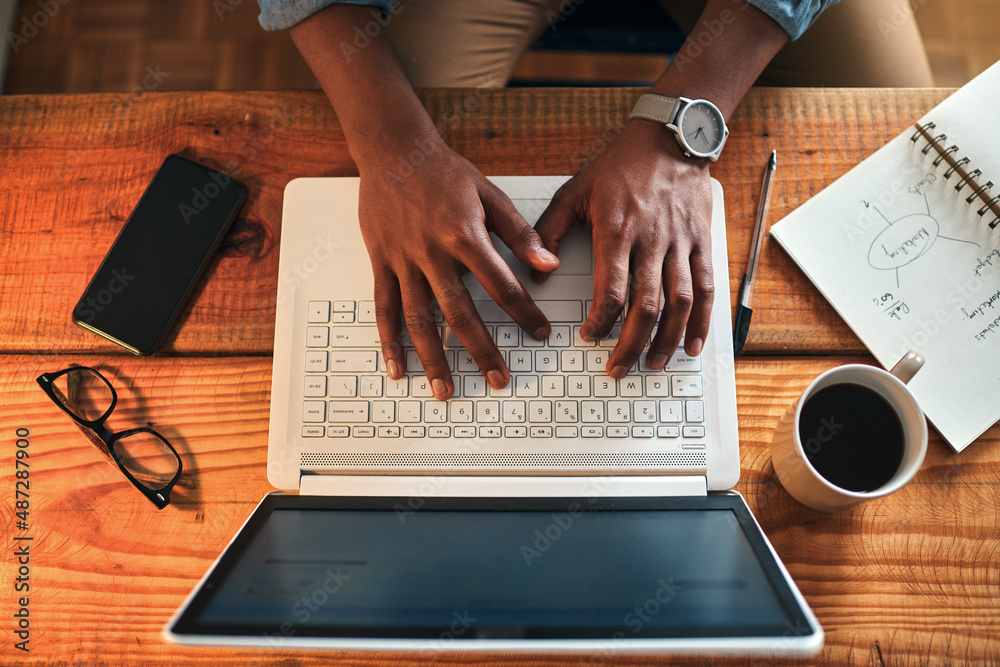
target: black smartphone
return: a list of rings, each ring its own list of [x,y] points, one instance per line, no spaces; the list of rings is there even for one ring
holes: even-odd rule
[[[154,176],[73,311],[73,322],[141,356],[151,355],[161,344],[191,291],[246,199],[246,188],[224,173],[210,169],[177,155],[169,155]]]

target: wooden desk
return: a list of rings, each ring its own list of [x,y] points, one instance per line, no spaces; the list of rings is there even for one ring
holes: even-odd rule
[[[170,664],[315,664],[488,663],[491,656],[303,653],[180,648],[163,642],[160,629],[269,487],[264,474],[281,200],[284,184],[295,176],[356,174],[336,119],[320,93],[289,93],[148,94],[137,100],[113,95],[0,98],[0,397],[0,521],[4,527],[0,579],[0,663]],[[781,412],[817,373],[844,362],[871,361],[861,344],[775,244],[766,246],[747,355],[737,362],[742,474],[738,489],[745,497],[827,632],[826,645],[814,664],[911,664],[1000,662],[1000,429],[994,428],[963,454],[954,455],[934,434],[922,472],[901,492],[841,514],[822,514],[795,503],[775,480],[769,457],[770,435]],[[249,202],[161,355],[146,360],[125,355],[69,323],[73,304],[163,157],[172,151],[233,172],[251,188]],[[745,264],[762,166],[772,146],[781,160],[770,215],[775,222],[947,96],[944,90],[760,90],[753,90],[732,119],[732,137],[713,173],[725,186],[732,296]],[[501,91],[425,91],[421,96],[453,146],[489,174],[573,172],[615,136],[640,90],[505,90]],[[97,366],[113,375],[121,397],[113,426],[152,423],[176,443],[198,486],[193,492],[177,492],[173,506],[159,512],[105,463],[33,383],[41,372],[61,369],[73,362]],[[16,526],[15,461],[18,428],[29,430],[30,493],[27,531]],[[19,570],[14,537],[31,537],[28,596],[15,591]],[[30,598],[30,653],[15,650],[19,596]],[[505,655],[504,664],[577,664],[580,656]],[[618,664],[661,664],[660,658],[597,654],[595,661]],[[760,663],[726,658],[714,665]]]

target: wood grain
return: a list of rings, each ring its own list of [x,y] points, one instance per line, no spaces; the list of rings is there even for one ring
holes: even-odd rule
[[[350,176],[357,173],[332,110],[319,92],[262,93],[144,93],[139,95],[33,96],[0,97],[0,238],[0,351],[18,353],[62,351],[117,352],[113,346],[71,325],[69,313],[165,154],[176,152],[237,175],[251,189],[249,202],[185,310],[165,348],[165,354],[267,354],[271,351],[283,185],[297,176]],[[949,93],[943,90],[754,89],[731,119],[732,135],[723,157],[711,170],[726,190],[731,293],[735,293],[744,268],[763,165],[772,148],[778,149],[779,165],[770,217],[774,223],[905,128]],[[427,90],[420,96],[449,143],[488,174],[571,174],[606,147],[623,125],[639,89],[508,89],[504,90]],[[764,247],[754,322],[746,348],[749,354],[864,352],[860,342],[781,250],[770,242]]]
[[[264,475],[271,361],[260,357],[131,358],[80,354],[73,361],[97,367],[114,379],[120,398],[111,427],[121,429],[140,423],[153,425],[176,444],[196,485],[193,491],[178,490],[173,505],[159,512],[98,456],[67,419],[34,384],[34,377],[68,363],[63,355],[6,355],[0,367],[0,432],[4,437],[0,515],[7,549],[14,535],[31,535],[31,653],[15,653],[9,638],[0,647],[0,663],[35,664],[276,664],[496,664],[497,657],[484,654],[432,655],[193,649],[164,644],[159,630],[270,487]],[[1000,613],[1000,428],[995,426],[973,447],[955,456],[933,433],[927,459],[916,479],[896,494],[835,515],[807,509],[791,499],[776,481],[770,464],[769,439],[780,415],[814,376],[828,368],[864,357],[741,358],[737,363],[742,474],[738,487],[828,634],[824,650],[811,664],[989,664],[1000,660],[997,624]],[[25,532],[14,527],[14,433],[19,426],[30,430],[30,528]],[[503,665],[577,665],[581,655],[502,655]],[[15,606],[12,559],[0,565],[0,596],[5,614]],[[671,663],[661,658],[611,654],[591,656],[601,664],[646,665]],[[700,665],[771,664],[767,655],[754,659],[698,659]]]

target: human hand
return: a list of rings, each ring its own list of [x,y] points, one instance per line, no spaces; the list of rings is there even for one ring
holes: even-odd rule
[[[361,175],[359,214],[362,233],[373,265],[376,318],[388,375],[398,380],[405,372],[405,355],[400,341],[404,321],[436,398],[444,400],[454,394],[454,385],[435,319],[432,302],[435,298],[448,324],[494,388],[504,387],[511,377],[502,356],[481,319],[460,276],[470,270],[494,300],[529,334],[540,340],[550,335],[551,325],[490,242],[489,232],[495,233],[521,261],[534,270],[550,272],[558,266],[558,258],[545,249],[539,237],[500,190],[488,181],[473,165],[439,141],[426,151],[426,160],[404,179],[391,171],[397,163],[359,163]]]
[[[623,378],[635,364],[659,319],[646,359],[649,367],[661,370],[674,353],[683,335],[687,354],[700,355],[708,330],[714,294],[710,233],[712,200],[707,161],[685,158],[673,137],[657,123],[637,119],[602,153],[559,189],[535,227],[548,249],[557,254],[559,245],[574,224],[582,224],[591,229],[595,260],[594,303],[580,331],[585,338],[607,337],[627,302],[629,306],[617,344],[608,359],[607,370],[612,377]],[[545,280],[547,273],[538,271],[535,280]],[[666,297],[661,315],[660,294]]]

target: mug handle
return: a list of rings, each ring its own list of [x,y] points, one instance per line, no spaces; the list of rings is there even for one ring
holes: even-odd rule
[[[909,382],[917,372],[921,368],[925,361],[923,357],[918,351],[911,349],[906,355],[895,364],[889,372],[905,384]]]

